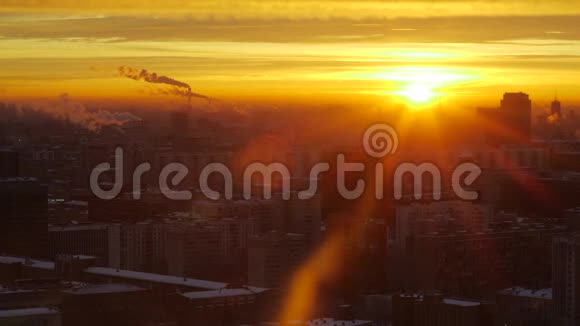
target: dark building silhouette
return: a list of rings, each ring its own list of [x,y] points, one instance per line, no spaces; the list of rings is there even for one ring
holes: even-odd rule
[[[108,264],[108,224],[90,224],[77,224],[48,226],[49,242],[49,259],[55,259],[59,254],[82,255],[95,256],[101,264]]]
[[[335,234],[339,234],[344,240],[341,250],[342,254],[343,271],[341,274],[343,281],[344,287],[343,291],[348,295],[352,295],[360,291],[369,293],[386,288],[386,264],[385,259],[386,255],[386,244],[387,229],[385,220],[381,219],[363,219],[359,218],[346,220],[338,218],[329,225]],[[357,268],[352,268],[352,266],[357,266]]]
[[[178,325],[236,325],[242,323],[250,323],[255,324],[264,318],[268,313],[268,307],[273,306],[273,303],[277,301],[275,296],[265,290],[248,287],[238,287],[234,285],[228,285],[227,287],[218,290],[200,291],[179,293],[170,299],[176,308],[177,314]]]
[[[410,240],[402,258],[392,262],[403,276],[397,284],[407,289],[424,290],[440,290],[450,294],[471,297],[481,297],[492,296],[499,290],[516,284],[532,288],[547,287],[550,282],[550,257],[552,249],[552,238],[565,233],[566,229],[539,224],[532,227],[526,227],[522,224],[515,227],[513,223],[505,221],[509,228],[494,225],[492,229],[476,232],[461,230],[454,232],[433,232],[416,236]],[[538,259],[534,257],[547,257],[544,259]],[[532,252],[533,256],[528,255]]]
[[[531,101],[528,95],[522,92],[517,93],[505,93],[501,101],[500,110],[505,126],[514,134],[514,140],[517,142],[527,142],[530,140],[531,126]]]
[[[527,215],[532,215],[547,216],[555,218],[561,217],[565,210],[580,206],[580,198],[578,194],[580,191],[580,178],[574,176],[574,173],[549,174],[545,173],[538,173],[528,169],[528,170],[517,171],[513,170],[498,171],[494,173],[494,181],[498,190],[496,193],[497,197],[496,208],[500,210],[515,212],[520,212]]]
[[[531,289],[519,287],[513,287],[499,291],[496,297],[497,311],[496,325],[525,326],[531,325],[538,326],[549,326],[553,325],[552,320],[552,288],[536,289]]]
[[[393,296],[393,326],[406,326],[410,325],[419,326],[482,326],[493,325],[494,315],[494,305],[491,303],[471,300],[446,297],[438,293],[427,293],[425,294],[403,294]]]
[[[9,150],[0,149],[0,178],[17,177],[19,174],[19,157],[17,152]]]
[[[122,193],[117,198],[110,200],[105,200],[94,197],[88,200],[88,217],[91,222],[130,222],[141,221],[147,219],[156,218],[171,211],[184,211],[187,207],[187,201],[172,201],[166,198],[161,195],[144,193],[142,198],[138,200],[133,199],[131,194],[127,193]]]
[[[297,269],[303,261],[305,256],[305,239],[303,235],[299,234],[285,234],[273,231],[262,236],[254,237],[248,241],[248,283],[253,286],[261,286],[275,288],[281,287],[287,284],[288,280]]]
[[[248,286],[238,283],[224,283],[207,280],[133,271],[107,267],[99,267],[97,260],[93,257],[80,255],[58,255],[55,261],[32,259],[0,255],[0,310],[27,307],[49,306],[58,307],[62,314],[62,326],[93,325],[125,326],[160,325],[255,325],[262,320],[271,320],[277,313],[282,301],[282,294],[268,289]],[[0,325],[6,325],[0,321]]]
[[[0,180],[0,252],[16,255],[30,257],[45,257],[47,253],[48,241],[48,232],[47,189],[34,178],[5,178]]]
[[[530,142],[531,128],[531,101],[527,93],[519,92],[517,93],[505,93],[500,103],[500,109],[486,108],[478,108],[477,113],[481,122],[485,139],[488,144],[496,146],[510,144],[524,144]]]
[[[135,285],[118,283],[107,283],[105,284],[92,284],[68,290],[62,291],[63,297],[61,306],[63,311],[63,325],[141,325],[146,324],[150,316],[147,312],[152,310],[151,302],[147,300],[148,296],[148,290]]]
[[[556,97],[553,102],[551,104],[551,114],[556,117],[559,118],[561,118],[561,103]]]
[[[580,261],[577,254],[580,248],[580,243],[578,235],[570,235],[557,237],[553,238],[552,269],[553,307],[553,319],[554,325],[577,325],[580,321],[580,304],[578,300],[578,295],[580,292],[580,285],[578,282],[578,272],[580,265]]]

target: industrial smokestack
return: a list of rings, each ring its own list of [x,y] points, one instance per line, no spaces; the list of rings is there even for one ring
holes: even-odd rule
[[[190,90],[190,87],[187,83],[181,82],[166,76],[160,76],[153,72],[150,72],[144,69],[137,69],[126,66],[122,66],[118,68],[118,70],[120,75],[129,78],[136,80],[143,80],[152,83],[158,83],[170,85],[173,85],[180,88],[184,88]]]
[[[191,97],[201,98],[211,102],[210,98],[204,95],[192,92],[190,85],[166,76],[158,75],[154,72],[150,72],[144,69],[137,69],[126,66],[119,66],[118,71],[120,76],[139,81],[145,81],[151,83],[163,84],[173,86],[173,88],[169,90],[160,92],[170,95],[184,96],[188,98],[188,109],[191,110]]]

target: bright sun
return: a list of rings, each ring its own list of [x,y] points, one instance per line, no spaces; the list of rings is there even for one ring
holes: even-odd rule
[[[370,75],[373,79],[379,79],[389,81],[393,87],[393,90],[384,92],[400,98],[411,108],[418,109],[429,107],[438,99],[448,96],[449,87],[459,85],[479,78],[477,75],[468,70],[451,67],[429,67],[415,66],[413,67],[396,67],[386,68],[380,72],[376,72]]]
[[[417,104],[426,104],[438,96],[438,93],[429,85],[417,83],[415,84],[409,84],[396,93],[405,98],[410,102]]]

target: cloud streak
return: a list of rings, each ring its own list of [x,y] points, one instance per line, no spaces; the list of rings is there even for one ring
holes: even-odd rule
[[[580,8],[577,1],[555,0],[512,0],[496,1],[474,0],[421,1],[413,0],[384,1],[372,0],[355,1],[341,0],[337,1],[325,0],[315,1],[295,0],[217,0],[213,1],[195,0],[151,0],[144,2],[137,2],[129,0],[89,0],[85,1],[73,0],[4,0],[2,11],[36,12],[41,11],[50,12],[54,11],[81,14],[94,13],[112,15],[143,15],[189,17],[196,19],[225,21],[245,19],[271,20],[280,19],[298,20],[307,19],[347,19],[360,20],[372,18],[419,17],[447,16],[526,15],[569,15],[580,14]]]
[[[56,39],[74,42],[88,42],[114,45],[132,41],[148,41],[181,42],[187,41],[212,42],[258,42],[281,43],[337,43],[370,42],[374,43],[453,42],[467,42],[472,43],[510,39],[561,39],[565,40],[580,39],[579,16],[513,16],[402,18],[377,21],[370,20],[371,24],[352,23],[341,20],[289,22],[284,20],[265,22],[251,21],[213,22],[201,22],[191,18],[183,19],[143,17],[104,17],[100,18],[47,20],[46,16],[31,16],[11,14],[0,14],[0,29],[4,39],[36,40],[43,39]]]

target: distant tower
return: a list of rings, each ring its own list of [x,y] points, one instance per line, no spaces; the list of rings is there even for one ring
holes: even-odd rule
[[[561,103],[557,98],[557,96],[556,95],[553,102],[552,100],[551,107],[551,114],[557,117],[558,119],[561,118]]]
[[[521,92],[516,93],[505,93],[501,101],[500,110],[501,116],[506,128],[508,128],[515,138],[516,142],[529,142],[531,131],[531,101],[528,94]]]

